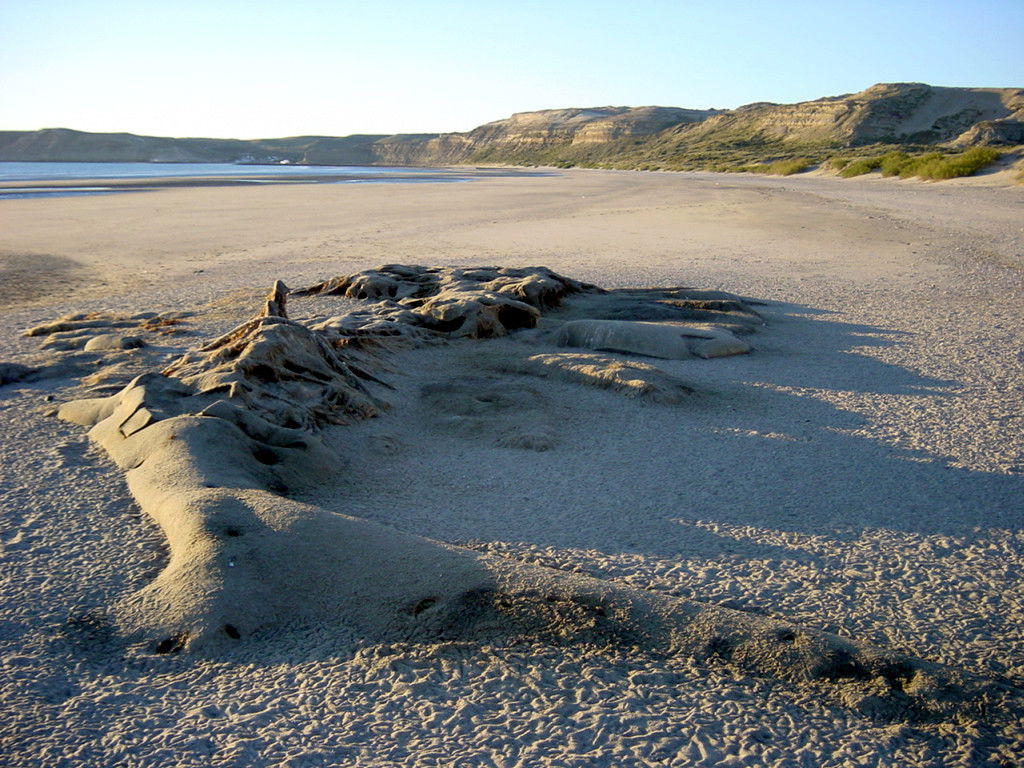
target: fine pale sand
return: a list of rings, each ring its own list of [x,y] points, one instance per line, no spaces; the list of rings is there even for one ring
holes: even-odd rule
[[[134,504],[120,472],[77,426],[52,418],[55,404],[100,393],[146,361],[170,359],[246,318],[276,278],[297,287],[386,263],[539,266],[606,287],[683,286],[727,291],[767,302],[752,354],[715,359],[645,360],[694,390],[676,402],[647,402],[561,380],[528,378],[547,451],[502,446],[500,421],[458,430],[439,403],[460,393],[451,383],[517,375],[487,362],[507,348],[489,341],[398,351],[388,359],[391,409],[378,418],[328,430],[324,437],[346,461],[320,483],[294,493],[296,500],[481,553],[597,578],[621,587],[732,608],[923,658],[971,676],[1024,686],[1024,344],[1021,279],[1024,262],[1024,188],[957,183],[592,172],[442,184],[169,189],[102,197],[0,201],[0,276],[4,292],[1,362],[51,363],[59,357],[20,331],[70,312],[194,312],[175,323],[149,322],[146,349],[80,355],[79,369],[0,388],[3,439],[0,649],[0,751],[9,765],[425,766],[842,765],[919,766],[1017,765],[1024,759],[1024,729],[1013,710],[972,709],[928,723],[847,707],[821,683],[799,684],[681,655],[664,658],[645,649],[523,639],[509,646],[464,642],[372,643],[336,623],[281,629],[207,652],[155,653],[153,643],[120,639],[105,619],[168,564],[165,538]],[[289,303],[298,320],[321,311],[311,297]]]

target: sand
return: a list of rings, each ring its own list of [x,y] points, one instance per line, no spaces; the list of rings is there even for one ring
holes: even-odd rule
[[[94,198],[6,201],[0,208],[0,250],[5,281],[3,361],[32,361],[40,341],[18,331],[70,311],[194,311],[179,334],[155,337],[147,351],[97,353],[173,356],[245,318],[276,277],[298,286],[384,263],[545,265],[572,277],[612,287],[683,284],[769,300],[752,354],[711,360],[646,360],[695,390],[678,404],[647,403],[568,381],[535,379],[555,444],[549,451],[520,451],[450,429],[418,392],[453,376],[479,376],[480,356],[460,346],[396,352],[390,412],[328,433],[345,466],[297,500],[475,551],[832,632],[1019,686],[1024,680],[1022,577],[1024,460],[1020,299],[1024,239],[1021,188],[876,180],[775,179],[695,174],[572,172],[549,178],[487,179],[458,185],[177,189]],[[451,642],[370,644],[336,626],[311,625],[271,634],[227,652],[162,654],[111,635],[103,612],[150,582],[166,563],[165,539],[133,504],[120,472],[76,427],[45,414],[53,405],[88,393],[71,379],[52,378],[0,388],[3,427],[2,750],[12,765],[1013,765],[1024,759],[1024,728],[1005,712],[984,710],[933,723],[870,717],[809,686],[638,649],[524,640],[510,647]]]

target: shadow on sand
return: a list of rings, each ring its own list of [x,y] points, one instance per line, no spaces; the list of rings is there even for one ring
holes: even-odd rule
[[[913,400],[916,407],[940,411],[960,395],[958,382],[928,378],[858,351],[906,343],[911,334],[878,327],[837,322],[820,310],[792,305],[775,305],[767,328],[753,337],[757,350],[751,355],[713,360],[649,361],[695,386],[696,394],[678,406],[644,405],[609,393],[551,381],[540,382],[555,403],[560,444],[548,452],[514,451],[425,429],[416,404],[401,404],[366,430],[391,437],[402,449],[385,454],[352,455],[352,468],[312,500],[337,511],[367,517],[416,534],[451,541],[516,541],[536,546],[634,552],[658,556],[715,556],[735,551],[735,541],[711,533],[712,524],[764,528],[849,539],[873,528],[971,538],[979,528],[1021,529],[1024,522],[1023,477],[953,468],[945,456],[902,448],[886,440],[851,433],[866,426],[865,417],[823,400],[821,394],[870,410],[874,402],[899,407],[901,399]],[[437,367],[437,376],[453,378],[477,375],[470,352],[457,364],[448,359]],[[757,545],[750,555],[770,557],[783,554],[771,545]],[[435,349],[430,353],[441,358],[451,353]],[[492,342],[465,342],[481,348]]]

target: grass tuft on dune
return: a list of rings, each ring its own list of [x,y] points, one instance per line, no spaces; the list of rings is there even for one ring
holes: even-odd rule
[[[943,180],[972,175],[997,160],[1001,155],[1000,151],[987,147],[975,147],[960,153],[949,155],[938,152],[914,155],[898,151],[847,161],[836,157],[830,161],[833,167],[838,169],[840,177],[849,178],[865,174],[875,170],[880,170],[883,177],[918,178],[929,180]]]

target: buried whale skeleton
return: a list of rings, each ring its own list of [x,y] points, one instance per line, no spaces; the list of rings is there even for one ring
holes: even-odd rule
[[[501,371],[593,384],[661,404],[685,401],[690,391],[684,382],[629,354],[658,358],[713,357],[750,351],[744,338],[764,322],[751,303],[731,295],[682,289],[606,291],[539,269],[446,269],[392,265],[314,285],[296,295],[342,295],[359,301],[345,313],[304,325],[287,317],[288,288],[278,282],[258,315],[157,372],[142,374],[111,397],[72,401],[60,406],[60,417],[82,426],[125,472],[129,489],[145,513],[157,522],[169,542],[170,562],[149,585],[122,600],[117,612],[122,632],[146,640],[160,653],[197,650],[215,654],[265,629],[303,622],[343,625],[372,641],[470,641],[495,645],[533,636],[553,643],[618,645],[730,664],[752,674],[828,686],[845,703],[873,716],[913,719],[1018,707],[1019,691],[1011,686],[844,637],[798,627],[782,620],[643,590],[450,545],[295,500],[293,492],[316,486],[339,467],[339,457],[317,434],[325,428],[385,412],[388,385],[379,371],[390,347],[502,336],[514,331],[526,340],[522,354],[502,362]],[[520,435],[506,446],[537,450],[551,447],[540,435]]]

